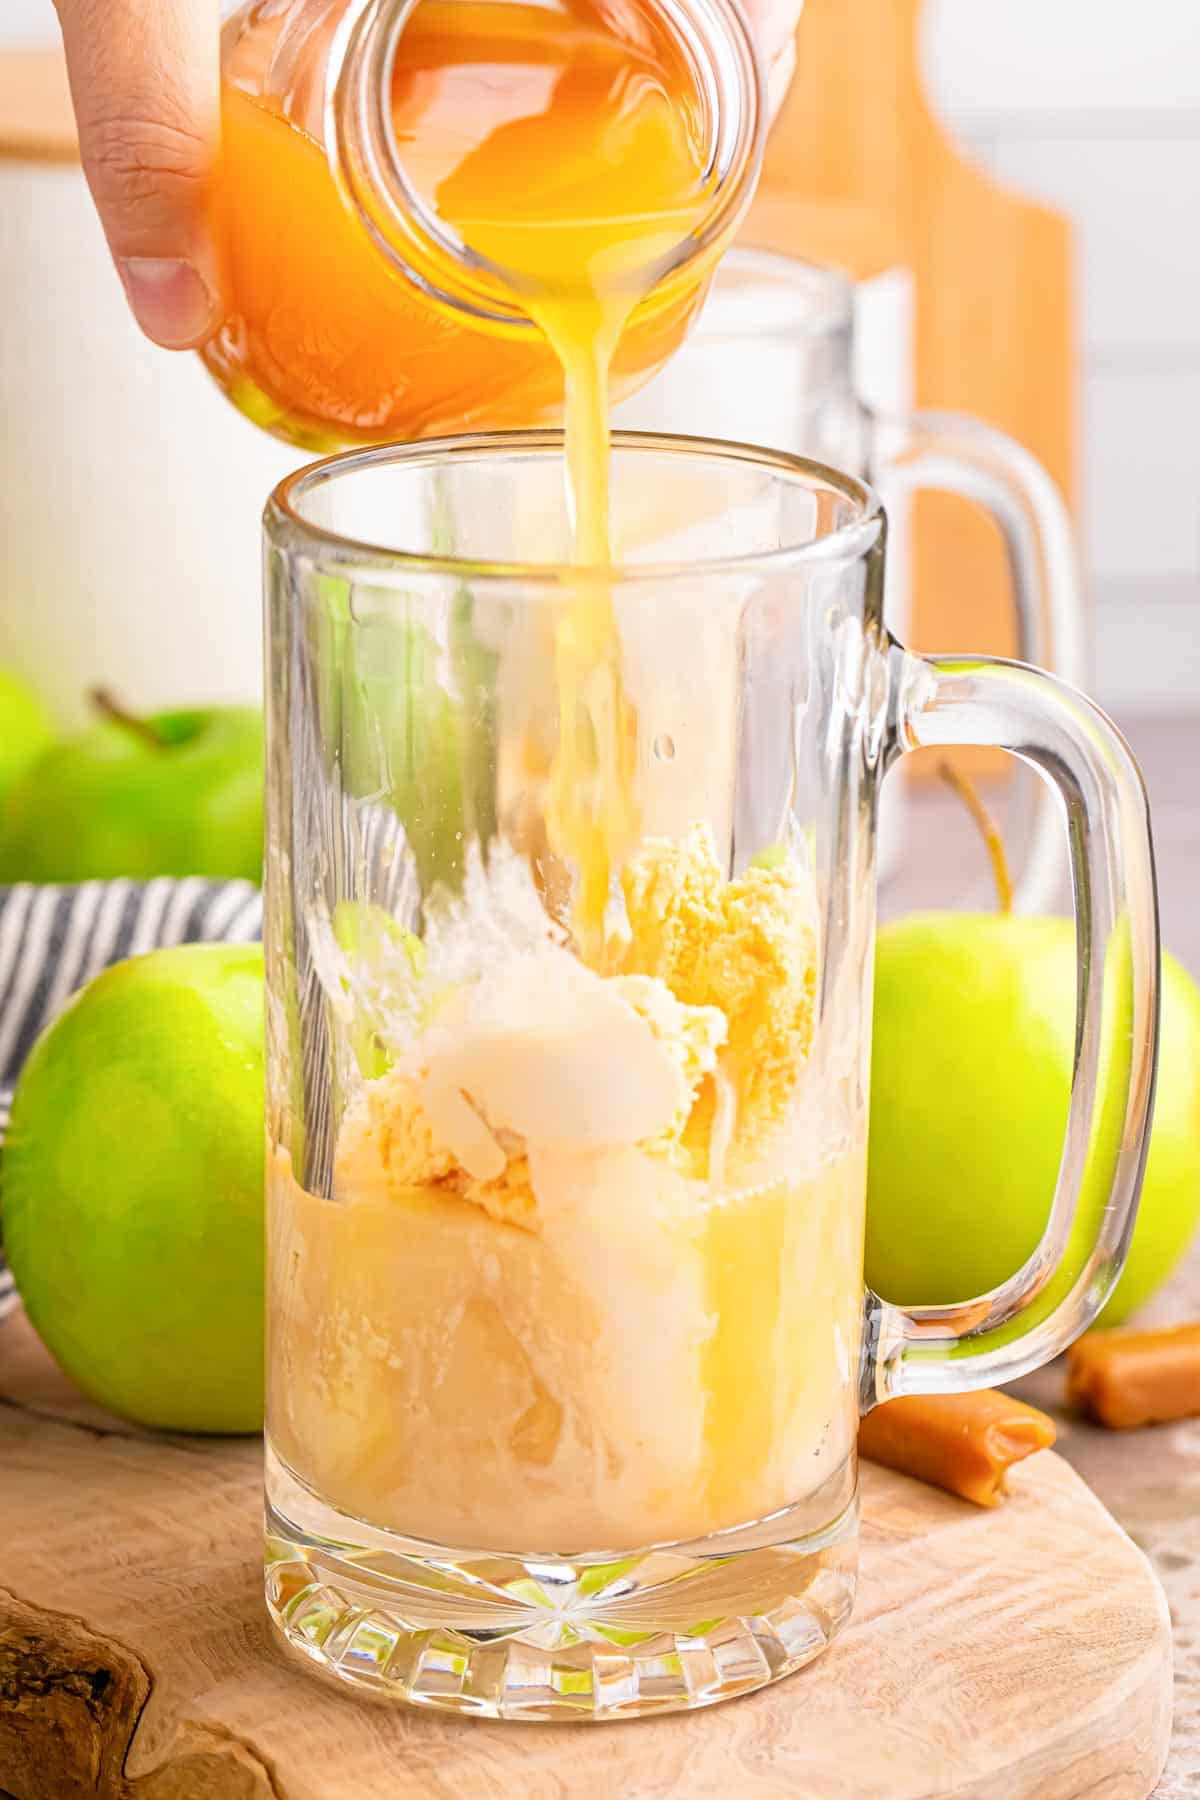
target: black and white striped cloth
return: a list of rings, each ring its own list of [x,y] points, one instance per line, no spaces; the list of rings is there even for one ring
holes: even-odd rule
[[[39,1033],[57,1014],[73,993],[108,965],[156,947],[187,942],[250,942],[262,937],[262,899],[259,889],[244,881],[219,882],[197,877],[137,883],[125,880],[66,886],[21,884],[0,888],[0,1143],[7,1128],[13,1087],[22,1064]],[[0,1317],[16,1303],[13,1283],[0,1247]]]

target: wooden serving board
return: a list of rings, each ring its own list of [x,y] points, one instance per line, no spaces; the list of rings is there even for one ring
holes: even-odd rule
[[[1019,1467],[1007,1505],[987,1513],[890,1472],[865,1466],[860,1600],[852,1623],[827,1656],[786,1682],[705,1713],[594,1727],[476,1723],[364,1704],[328,1691],[282,1661],[269,1646],[260,1597],[259,1445],[246,1441],[150,1437],[97,1411],[67,1387],[18,1316],[0,1327],[0,1794],[23,1800],[438,1800],[711,1799],[870,1800],[1144,1800],[1163,1767],[1170,1725],[1170,1635],[1163,1596],[1142,1556],[1062,1459],[1045,1452]]]

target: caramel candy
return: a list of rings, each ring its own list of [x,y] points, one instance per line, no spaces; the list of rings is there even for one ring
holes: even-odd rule
[[[902,1397],[879,1405],[860,1422],[859,1449],[863,1456],[983,1506],[997,1506],[1006,1491],[1005,1476],[1011,1465],[1055,1442],[1054,1422],[1041,1411],[995,1390],[986,1390],[958,1395]]]
[[[1200,1415],[1200,1323],[1152,1330],[1109,1329],[1087,1333],[1067,1351],[1067,1398],[1087,1415],[1110,1429],[1126,1429]]]

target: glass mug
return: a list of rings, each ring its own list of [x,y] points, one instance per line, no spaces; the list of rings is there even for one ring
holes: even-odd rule
[[[560,719],[554,668],[587,574],[563,566],[562,436],[544,431],[361,451],[313,465],[279,485],[266,510],[269,807],[266,888],[269,1167],[267,1608],[283,1645],[347,1688],[462,1713],[530,1719],[599,1719],[702,1706],[771,1682],[815,1658],[847,1621],[856,1581],[856,1428],[861,1411],[895,1394],[955,1392],[1011,1380],[1049,1359],[1093,1320],[1118,1277],[1136,1212],[1156,1059],[1158,949],[1154,871],[1144,795],[1129,749],[1098,709],[1047,674],[991,658],[919,658],[888,637],[881,618],[886,520],[870,489],[817,463],[741,446],[620,433],[613,444],[613,606],[623,702],[585,688],[589,732],[618,722],[632,794],[627,852],[612,884],[603,948],[585,962],[571,942],[573,875],[557,848],[550,794]],[[862,1288],[877,787],[909,748],[965,743],[1006,746],[1052,781],[1068,824],[1079,938],[1078,1048],[1061,1172],[1043,1244],[1002,1287],[957,1305],[901,1308]]]
[[[982,506],[998,526],[1010,566],[1018,659],[1051,670],[1075,687],[1086,685],[1081,585],[1070,517],[1054,482],[1037,460],[1008,436],[964,414],[919,409],[881,415],[861,401],[856,382],[855,288],[839,273],[778,254],[736,247],[721,262],[699,318],[669,364],[615,411],[615,422],[627,428],[712,435],[809,456],[870,480],[888,505],[892,531],[892,561],[887,610],[888,622],[904,635],[906,609],[894,591],[907,574],[901,532],[908,494],[929,488],[955,493]],[[1059,891],[1064,861],[1061,829],[1053,796],[1044,784],[1031,779],[1015,905],[1024,912],[1051,910]],[[892,831],[880,853],[887,872],[902,850],[902,834]],[[892,793],[887,816],[894,827],[904,823]]]

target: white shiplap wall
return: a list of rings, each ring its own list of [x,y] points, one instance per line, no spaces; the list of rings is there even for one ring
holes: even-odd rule
[[[57,28],[52,0],[3,0],[3,16],[0,20],[0,43],[41,43],[53,38]]]
[[[1200,708],[1200,0],[927,0],[923,53],[933,103],[974,159],[1024,191],[1042,196],[1072,216],[1078,231],[1081,380],[1082,520],[1093,618],[1092,683],[1099,698],[1119,711]]]
[[[1082,370],[1083,528],[1094,619],[1092,639],[1093,685],[1102,700],[1119,709],[1200,707],[1200,0],[927,0],[923,50],[931,98],[967,151],[999,176],[1066,209],[1079,225]],[[0,0],[0,41],[43,38],[55,30],[50,0]]]

